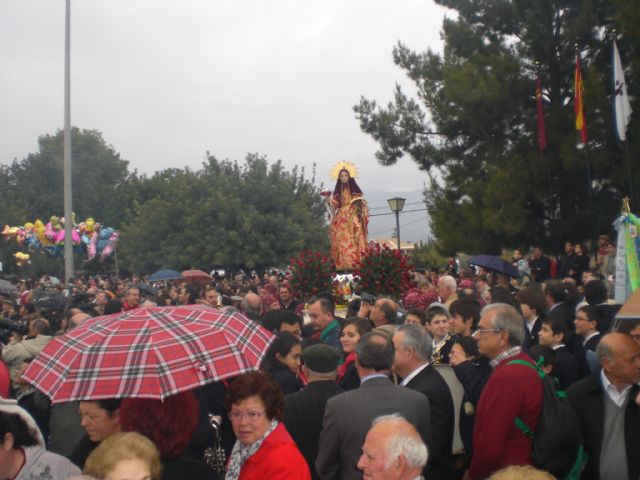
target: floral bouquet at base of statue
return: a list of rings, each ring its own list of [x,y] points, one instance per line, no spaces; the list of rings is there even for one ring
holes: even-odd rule
[[[286,280],[293,293],[301,299],[308,299],[323,291],[332,292],[333,288],[333,278],[335,274],[335,266],[332,260],[328,256],[316,251],[303,251],[298,256],[291,259],[289,270],[290,272]]]
[[[427,310],[431,304],[438,300],[438,295],[436,291],[423,288],[412,288],[406,292],[403,297],[403,304],[405,309],[414,309]]]
[[[411,288],[410,272],[414,268],[409,259],[405,254],[398,250],[376,244],[366,250],[355,270],[354,276],[359,277],[359,286],[361,290],[374,295],[387,295],[397,298]]]

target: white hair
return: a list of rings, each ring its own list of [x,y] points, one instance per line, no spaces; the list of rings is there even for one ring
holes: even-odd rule
[[[387,442],[387,458],[385,464],[385,469],[390,468],[391,464],[395,461],[403,454],[409,466],[413,468],[424,468],[428,460],[428,451],[427,447],[419,435],[408,435],[403,429],[399,429],[399,431],[395,432],[388,437]],[[385,422],[394,422],[392,423],[411,425],[407,420],[398,413],[380,416],[373,420],[372,426]]]
[[[457,283],[454,277],[450,275],[442,275],[444,276],[440,277],[438,283],[442,283],[442,285],[446,286],[450,291],[455,292],[457,288]]]

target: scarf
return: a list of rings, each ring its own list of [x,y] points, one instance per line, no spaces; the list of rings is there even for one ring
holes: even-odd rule
[[[257,452],[268,435],[272,433],[278,425],[278,421],[274,419],[266,432],[259,440],[248,446],[243,446],[239,439],[235,444],[230,457],[225,480],[238,480],[242,467],[246,460]]]

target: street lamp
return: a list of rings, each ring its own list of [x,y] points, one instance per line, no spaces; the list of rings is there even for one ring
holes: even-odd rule
[[[404,198],[395,197],[387,200],[391,211],[395,213],[396,219],[396,229],[397,249],[401,251],[400,234],[399,217],[399,213],[403,210],[405,203],[406,199]]]

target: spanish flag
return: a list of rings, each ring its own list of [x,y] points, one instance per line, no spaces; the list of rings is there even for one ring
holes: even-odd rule
[[[575,90],[574,107],[576,117],[575,128],[581,132],[581,140],[583,144],[587,144],[587,128],[583,102],[583,84],[581,74],[580,56],[576,54],[575,82],[574,86]]]

